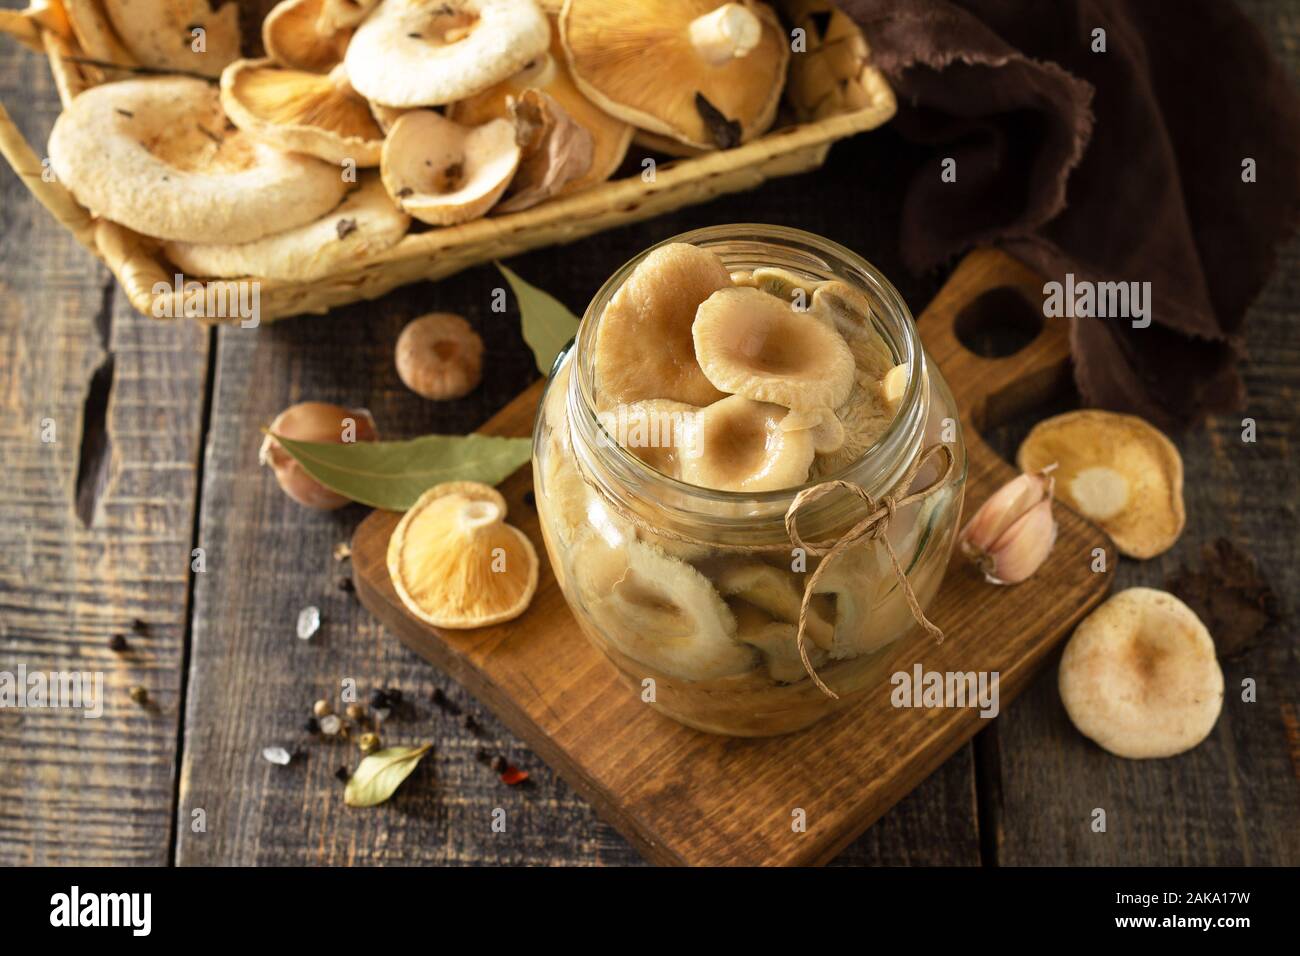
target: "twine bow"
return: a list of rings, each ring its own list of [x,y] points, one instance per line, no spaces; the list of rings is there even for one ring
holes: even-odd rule
[[[805,634],[809,609],[818,581],[836,558],[857,543],[878,540],[883,543],[914,619],[940,643],[944,633],[926,617],[886,534],[897,510],[919,501],[943,487],[950,477],[955,465],[955,457],[947,444],[937,443],[929,447],[911,463],[892,491],[877,501],[860,486],[848,481],[838,480],[824,482],[800,492],[791,503],[785,515],[785,528],[793,545],[810,553],[825,555],[809,579],[804,591],[799,614],[796,639],[801,661],[812,682],[831,699],[840,699],[821,679],[809,659]],[[868,509],[867,515],[830,545],[812,546],[803,541],[797,530],[797,516],[804,506],[837,490],[848,491],[864,501]],[[907,489],[920,471],[937,454],[944,454],[946,463],[941,473],[925,486],[900,498],[894,492]]]

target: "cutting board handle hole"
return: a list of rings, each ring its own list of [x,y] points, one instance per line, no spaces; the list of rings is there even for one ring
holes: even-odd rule
[[[1018,288],[1011,286],[999,286],[986,291],[963,307],[956,317],[953,328],[957,339],[967,350],[981,357],[995,359],[1013,355],[1027,347],[1041,332],[1044,322],[1041,312]]]

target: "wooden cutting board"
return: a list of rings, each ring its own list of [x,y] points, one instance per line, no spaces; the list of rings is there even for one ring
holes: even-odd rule
[[[535,541],[544,563],[535,601],[521,619],[474,631],[436,631],[408,615],[392,588],[385,564],[386,544],[399,515],[376,511],[357,528],[352,544],[353,575],[360,600],[407,646],[460,681],[581,793],[651,861],[664,864],[805,865],[826,863],[984,726],[977,709],[894,708],[888,678],[854,705],[798,734],[766,739],[724,738],[693,731],[656,714],[579,632],[548,565],[531,496],[531,470],[527,466],[502,483],[511,521]],[[999,672],[1001,708],[1024,688],[1048,653],[1109,590],[1110,574],[1092,572],[1093,548],[1106,548],[1110,569],[1118,559],[1105,533],[1058,503],[1059,536],[1049,562],[1031,580],[1015,587],[991,587],[960,557],[954,560],[930,615],[948,636],[941,646],[917,638],[898,651],[888,670]],[[1049,321],[1024,349],[1001,359],[978,358],[958,341],[957,327],[970,339],[989,316],[1039,322],[1042,280],[1006,255],[982,249],[967,257],[917,322],[928,351],[943,370],[962,411],[970,463],[967,515],[1015,472],[983,443],[977,430],[1047,398],[1068,372],[1065,323]],[[530,435],[542,384],[537,382],[483,427],[484,434]]]

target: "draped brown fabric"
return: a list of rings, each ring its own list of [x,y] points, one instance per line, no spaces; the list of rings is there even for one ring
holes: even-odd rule
[[[1076,380],[1087,403],[1140,414],[1165,428],[1240,406],[1245,395],[1235,366],[1242,353],[1244,313],[1272,270],[1276,246],[1293,232],[1300,212],[1300,105],[1294,83],[1252,23],[1228,0],[839,0],[839,7],[858,21],[900,98],[899,132],[931,151],[905,188],[900,241],[906,263],[917,271],[937,266],[979,242],[999,245],[1055,280],[1151,282],[1152,325],[1137,329],[1125,318],[1071,318]],[[941,162],[956,159],[956,182],[942,181]],[[1243,182],[1244,161],[1253,159],[1255,182]],[[1104,30],[1105,52],[1095,51],[1099,29]]]

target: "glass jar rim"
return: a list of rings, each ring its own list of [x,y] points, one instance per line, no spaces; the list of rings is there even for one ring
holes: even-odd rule
[[[910,310],[893,284],[869,261],[834,241],[791,227],[754,223],[735,223],[701,228],[675,235],[646,248],[614,272],[589,301],[572,347],[575,366],[569,379],[566,406],[571,428],[589,453],[598,443],[612,460],[605,463],[640,486],[662,486],[688,502],[699,502],[700,508],[681,508],[682,518],[725,520],[705,506],[750,507],[754,510],[735,520],[742,525],[752,524],[755,518],[783,516],[793,499],[803,490],[831,481],[852,482],[876,499],[891,488],[919,448],[925,422],[924,391],[928,376],[927,361]],[[761,492],[740,492],[711,489],[682,482],[651,467],[609,435],[596,410],[592,355],[601,317],[610,298],[645,257],[664,245],[683,242],[709,249],[742,242],[801,250],[839,279],[851,278],[870,292],[874,301],[885,305],[885,315],[871,315],[890,347],[909,369],[907,384],[897,411],[884,433],[856,459],[832,474],[813,479],[795,487]],[[829,496],[823,500],[828,511],[839,501],[851,496]],[[603,431],[604,441],[595,441]]]

